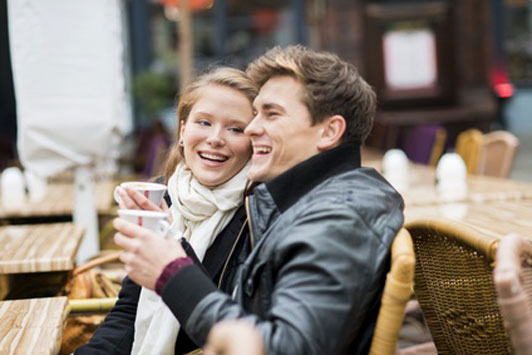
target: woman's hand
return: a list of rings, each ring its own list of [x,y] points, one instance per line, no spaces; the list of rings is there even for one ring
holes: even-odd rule
[[[124,249],[120,255],[120,259],[125,265],[125,269],[129,277],[136,283],[154,291],[156,282],[167,264],[179,257],[185,257],[187,256],[179,242],[172,238],[166,239],[158,235],[154,232],[146,228],[128,222],[120,218],[115,218],[112,224],[118,232],[114,235],[114,240],[116,244]]]
[[[168,207],[164,198],[162,200],[160,206],[157,206],[150,201],[150,200],[137,190],[129,187],[119,187],[118,190],[118,194],[120,198],[119,208],[124,209],[136,209],[152,211],[163,212],[168,212]]]

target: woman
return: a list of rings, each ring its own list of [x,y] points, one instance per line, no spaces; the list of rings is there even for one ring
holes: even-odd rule
[[[246,181],[247,165],[252,151],[250,141],[242,132],[253,117],[251,103],[257,93],[257,86],[239,70],[228,68],[219,68],[198,78],[184,90],[177,109],[180,125],[178,140],[168,159],[165,172],[170,202],[169,212],[175,225],[170,234],[173,238],[168,238],[152,248],[142,249],[138,253],[156,253],[159,263],[142,265],[142,273],[160,275],[164,268],[174,259],[173,248],[182,234],[185,240],[183,245],[193,260],[202,263],[208,273],[223,291],[231,291],[232,269],[243,259],[247,247],[245,221],[245,212],[242,205]],[[180,328],[178,322],[156,293],[138,286],[128,278],[124,282],[118,301],[88,344],[78,349],[75,354],[91,353],[120,354],[182,354],[197,348]],[[121,207],[154,210],[166,209],[166,203],[156,207],[136,191],[128,189],[120,191]],[[124,253],[121,258],[135,258],[134,254]]]

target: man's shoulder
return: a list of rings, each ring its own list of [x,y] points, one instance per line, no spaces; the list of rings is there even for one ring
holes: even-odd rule
[[[403,201],[401,196],[374,168],[359,168],[329,177],[305,195],[301,197],[300,202],[308,203],[307,199],[317,203],[325,201],[336,201],[341,205],[357,209],[371,209],[378,206],[389,207],[400,207],[402,210]],[[365,204],[368,201],[373,203],[370,205]]]
[[[386,229],[398,230],[403,222],[403,213],[404,203],[401,196],[378,172],[371,168],[360,168],[330,177],[303,196],[293,207],[292,211],[294,219],[307,218],[312,214],[318,213],[323,222],[333,219],[335,215],[350,216],[354,219],[360,220],[377,234],[384,233]]]

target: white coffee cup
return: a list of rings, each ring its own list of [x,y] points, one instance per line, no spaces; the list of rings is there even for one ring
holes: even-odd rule
[[[126,209],[120,209],[116,212],[118,212],[119,217],[129,222],[148,229],[163,237],[165,237],[168,232],[170,228],[170,224],[166,221],[167,215],[162,212],[140,210]]]
[[[154,204],[159,207],[163,196],[167,188],[167,186],[163,184],[144,182],[124,182],[117,186],[114,191],[114,198],[117,203],[120,204],[121,200],[118,193],[119,189],[127,187],[134,189],[138,191],[147,198]]]

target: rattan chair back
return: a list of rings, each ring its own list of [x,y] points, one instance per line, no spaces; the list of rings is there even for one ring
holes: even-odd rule
[[[515,355],[528,355],[532,354],[532,240],[513,234],[503,238],[499,244],[497,252],[497,261],[494,273],[494,279],[498,297],[498,302],[505,326],[510,337]]]
[[[477,173],[483,175],[499,177],[508,177],[519,145],[519,139],[511,133],[506,131],[494,131],[483,135],[482,144],[479,157],[478,169]]]
[[[434,144],[432,148],[429,163],[430,166],[436,167],[439,160],[443,154],[445,149],[445,145],[447,138],[447,132],[444,128],[440,128],[436,133],[435,135]]]
[[[416,265],[414,290],[427,322],[439,354],[511,354],[511,348],[497,304],[495,288],[492,275],[497,239],[479,232],[475,229],[455,221],[443,219],[425,219],[410,223],[406,226],[412,237],[416,258]]]
[[[413,292],[413,283],[415,264],[415,258],[412,240],[407,230],[403,228],[398,233],[392,245],[391,256],[391,268],[386,280],[376,326],[370,350],[370,355],[393,355],[396,349],[399,331],[402,325],[405,307]]]
[[[483,137],[483,135],[481,131],[477,129],[469,129],[460,133],[456,139],[455,148],[456,153],[460,155],[464,161],[466,165],[468,173],[472,174],[476,174],[478,172],[478,168]]]

